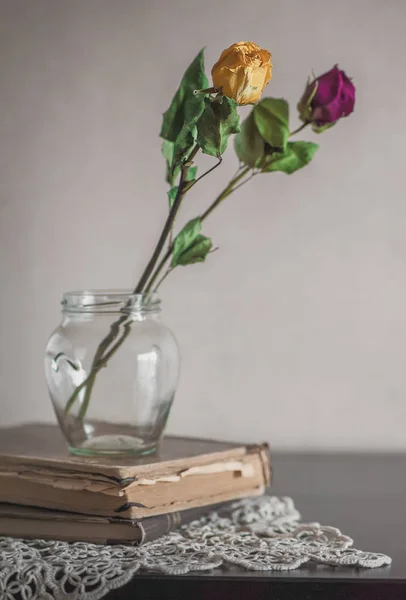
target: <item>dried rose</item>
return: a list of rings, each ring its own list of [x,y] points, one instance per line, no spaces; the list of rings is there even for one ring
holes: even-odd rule
[[[226,96],[233,99],[240,105],[255,103],[259,100],[264,88],[271,78],[272,74],[271,54],[266,50],[261,48],[253,42],[239,42],[231,46],[227,49],[223,51],[218,61],[213,67],[211,72],[214,86],[218,89]]]
[[[355,101],[355,86],[345,73],[335,65],[331,70],[320,76],[308,84],[304,93],[298,105],[298,110],[303,121],[313,123],[316,128],[322,128],[333,124],[341,118],[347,116],[353,112]]]

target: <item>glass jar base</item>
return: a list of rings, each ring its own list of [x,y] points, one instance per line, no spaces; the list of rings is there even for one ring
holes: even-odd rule
[[[82,442],[79,446],[69,446],[69,450],[72,454],[82,456],[112,456],[116,457],[125,456],[144,456],[156,452],[157,448],[156,444],[147,444],[142,439],[127,435],[119,434],[110,434],[97,436]]]
[[[153,294],[133,294],[131,290],[82,290],[65,294],[63,298],[63,321],[48,340],[44,362],[48,390],[60,428],[72,454],[86,456],[141,456],[155,452],[164,432],[177,385],[179,370],[179,349],[175,337],[161,320],[159,299]]]

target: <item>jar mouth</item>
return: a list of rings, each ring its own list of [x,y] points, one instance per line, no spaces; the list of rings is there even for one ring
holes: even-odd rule
[[[63,294],[61,302],[64,312],[100,313],[109,314],[120,312],[122,313],[145,312],[160,311],[160,300],[156,293],[138,294],[134,294],[132,290],[118,289],[95,289],[84,290],[70,291]]]

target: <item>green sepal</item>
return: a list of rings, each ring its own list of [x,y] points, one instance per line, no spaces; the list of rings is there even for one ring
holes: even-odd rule
[[[239,122],[239,116],[237,110],[237,103],[233,100],[223,95],[212,100],[209,96],[204,98],[204,110],[197,123],[197,141],[203,153],[216,157],[220,157],[226,150],[230,135],[240,131]]]
[[[254,167],[261,163],[265,153],[265,143],[259,133],[255,123],[253,112],[253,110],[243,122],[241,126],[241,131],[235,136],[234,145],[235,151],[240,161],[246,165]]]
[[[285,149],[289,138],[289,106],[286,100],[279,98],[266,98],[253,108],[254,119],[259,133],[265,142],[273,148],[278,148]]]
[[[279,171],[290,174],[296,171],[310,163],[318,147],[316,143],[300,141],[298,142],[289,142],[284,152],[271,155],[270,161],[262,170],[262,172],[272,172]]]
[[[334,126],[336,124],[336,120],[335,122],[329,123],[322,125],[317,125],[314,121],[311,125],[312,130],[316,133],[320,134]]]
[[[310,122],[312,117],[312,109],[311,104],[317,92],[318,86],[318,81],[314,80],[314,88],[308,96],[308,91],[313,82],[311,82],[309,77],[307,83],[306,88],[304,93],[302,97],[299,101],[297,107],[300,117],[303,122]]]

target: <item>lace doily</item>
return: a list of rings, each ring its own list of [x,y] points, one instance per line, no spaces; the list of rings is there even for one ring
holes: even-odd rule
[[[0,600],[63,600],[98,600],[110,591],[125,584],[140,570],[158,572],[171,575],[179,575],[194,571],[207,571],[219,567],[226,568],[231,565],[254,571],[292,570],[310,561],[318,564],[373,568],[391,564],[389,556],[353,549],[353,540],[335,528],[314,523],[308,524],[300,523],[300,517],[291,498],[265,497],[259,499],[239,501],[232,505],[230,512],[225,516],[215,512],[155,541],[139,546],[112,545],[104,546],[78,542],[74,543],[0,538]]]

